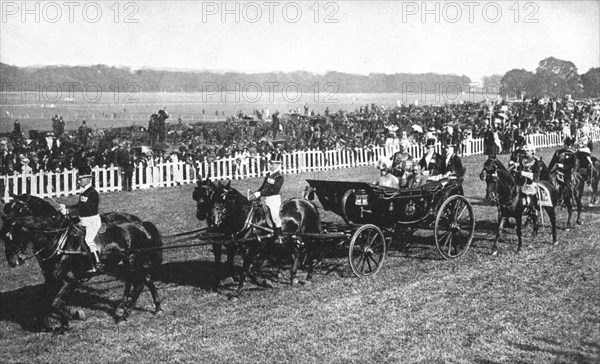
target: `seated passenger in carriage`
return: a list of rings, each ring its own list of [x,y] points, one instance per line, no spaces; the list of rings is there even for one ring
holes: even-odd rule
[[[391,173],[400,179],[406,179],[406,174],[411,172],[413,156],[406,152],[408,145],[408,141],[404,142],[404,141],[400,143],[400,147],[399,151],[395,153],[392,157],[392,164],[391,169],[392,169]],[[408,165],[408,169],[407,166],[407,162],[411,162]]]
[[[455,154],[456,145],[451,141],[444,146],[444,150],[443,161],[441,171],[444,178],[454,177],[455,178],[460,178],[464,176],[465,170],[462,163],[461,158]]]
[[[399,187],[399,179],[390,172],[391,162],[385,158],[381,158],[378,163],[377,167],[380,171],[380,175],[378,180],[374,184],[384,187],[388,187],[398,189]]]
[[[439,176],[441,172],[442,163],[442,158],[440,154],[435,151],[435,139],[428,139],[426,145],[427,150],[419,162],[419,167],[421,168],[422,174],[428,178],[433,179],[430,177]]]
[[[269,162],[269,171],[264,180],[261,186],[254,194],[254,198],[261,198],[266,206],[268,211],[275,226],[273,239],[275,244],[282,244],[281,236],[282,232],[282,223],[280,215],[281,201],[280,191],[284,182],[284,178],[281,171],[283,159],[280,153],[273,153]]]
[[[419,164],[414,163],[412,167],[412,172],[407,178],[406,188],[409,189],[417,188],[427,183],[427,176],[425,176],[422,172]]]

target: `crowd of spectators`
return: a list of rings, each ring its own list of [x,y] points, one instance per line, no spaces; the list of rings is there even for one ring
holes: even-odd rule
[[[275,151],[283,153],[299,150],[317,149],[321,150],[347,148],[355,150],[363,148],[370,149],[392,143],[425,144],[426,140],[433,138],[443,143],[449,139],[459,144],[458,153],[462,141],[472,138],[484,138],[488,153],[507,153],[528,134],[560,131],[568,135],[581,129],[598,127],[600,123],[600,104],[595,100],[545,99],[535,99],[516,102],[490,102],[388,107],[373,104],[362,106],[353,111],[341,110],[333,113],[326,109],[323,116],[310,111],[308,105],[286,113],[275,112],[265,121],[259,111],[251,117],[239,113],[223,122],[207,122],[190,125],[179,118],[177,123],[169,126],[165,121],[168,117],[165,108],[152,115],[148,128],[113,128],[105,130],[92,130],[86,126],[84,120],[77,130],[65,131],[63,119],[57,115],[52,120],[52,132],[44,133],[30,131],[29,136],[25,136],[17,119],[12,133],[0,139],[0,174],[35,173],[40,170],[58,172],[75,168],[85,172],[96,166],[117,165],[129,174],[139,165],[148,166],[170,160],[184,161],[190,163],[216,160],[222,158],[233,157],[241,163],[250,156],[267,156]]]

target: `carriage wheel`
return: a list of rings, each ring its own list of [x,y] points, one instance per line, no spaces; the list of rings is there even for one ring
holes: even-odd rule
[[[367,224],[359,227],[354,233],[351,238],[349,249],[349,263],[352,270],[355,275],[360,278],[376,274],[381,268],[386,256],[386,242],[385,237],[381,230],[376,226],[371,224]]]
[[[458,258],[465,254],[469,248],[473,239],[475,228],[475,220],[472,206],[464,196],[458,195],[453,195],[443,202],[437,214],[434,231],[436,246],[439,253],[444,259],[449,259]]]

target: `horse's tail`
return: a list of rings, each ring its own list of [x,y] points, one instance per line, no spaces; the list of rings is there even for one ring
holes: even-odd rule
[[[163,260],[162,243],[162,239],[160,233],[157,228],[154,224],[148,221],[145,221],[141,223],[150,236],[150,242],[148,248],[156,248],[149,251],[148,256],[150,260],[150,271],[153,279],[155,279]]]

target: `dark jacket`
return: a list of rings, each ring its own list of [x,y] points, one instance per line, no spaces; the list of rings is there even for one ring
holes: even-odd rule
[[[443,158],[441,173],[444,174],[449,172],[455,175],[460,178],[464,176],[465,171],[460,157],[455,154],[453,154],[446,164],[446,158]]]
[[[72,215],[82,217],[87,217],[91,216],[98,215],[99,195],[97,191],[91,186],[81,193],[79,201],[76,205],[68,206],[69,212]]]
[[[279,194],[284,181],[284,178],[281,172],[276,172],[272,174],[270,172],[265,178],[262,185],[258,190],[262,197],[277,195]]]
[[[427,165],[426,159],[426,155],[423,155],[423,156],[419,162],[419,165],[421,168],[430,172],[430,175],[436,175],[441,173],[442,163],[442,159],[439,153],[435,152],[434,152],[431,160]]]

